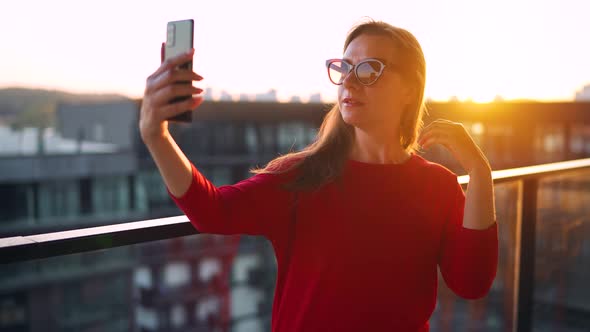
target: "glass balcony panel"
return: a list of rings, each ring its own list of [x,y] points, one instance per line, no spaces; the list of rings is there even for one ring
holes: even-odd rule
[[[459,297],[447,287],[439,270],[439,283],[437,305],[430,321],[431,331],[441,332],[454,331],[510,331],[513,323],[513,311],[515,291],[514,287],[516,258],[514,249],[517,239],[516,229],[518,217],[517,203],[518,199],[518,183],[507,183],[495,186],[495,197],[497,218],[499,225],[499,263],[496,278],[488,295],[482,299],[476,300],[466,300]]]
[[[262,331],[270,329],[270,318],[276,271],[276,265],[270,244],[264,238],[244,236],[194,235],[84,253],[60,256],[5,265],[0,270],[0,331],[107,331],[125,331],[244,330],[256,325]]]
[[[536,230],[535,281],[533,331],[587,331],[590,326],[590,288],[588,284],[590,277],[590,201],[590,171],[583,171],[565,175],[549,177],[540,181],[538,197],[538,217]]]

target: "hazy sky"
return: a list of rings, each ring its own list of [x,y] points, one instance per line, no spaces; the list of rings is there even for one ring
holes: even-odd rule
[[[310,93],[321,92],[324,100],[333,100],[337,89],[327,80],[324,59],[341,56],[343,41],[350,27],[365,16],[383,20],[412,31],[423,46],[427,63],[427,96],[437,100],[446,100],[451,96],[482,101],[501,95],[506,99],[525,98],[544,100],[570,100],[583,85],[590,84],[590,1],[503,0],[485,1],[434,0],[404,1],[322,1],[318,0],[278,1],[227,1],[217,0],[203,1],[49,0],[19,0],[5,3],[0,14],[1,43],[0,50],[0,87],[19,86],[58,89],[76,92],[120,93],[133,97],[142,96],[146,77],[158,67],[160,43],[165,39],[166,21],[190,18],[195,19],[195,70],[206,78],[200,86],[226,90],[233,94],[263,92],[275,87],[282,101],[299,94],[305,102]]]

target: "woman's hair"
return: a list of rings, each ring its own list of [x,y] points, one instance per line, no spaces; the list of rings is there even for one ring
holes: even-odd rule
[[[264,168],[250,170],[255,174],[281,174],[296,169],[298,174],[283,186],[289,190],[313,190],[318,188],[322,185],[338,178],[348,157],[354,138],[354,128],[343,121],[337,102],[326,115],[318,131],[315,141],[300,151],[286,154],[278,157],[268,163]],[[404,109],[400,119],[400,144],[407,152],[414,152],[417,148],[417,136],[423,124],[422,117],[425,111],[424,98],[425,76],[425,59],[420,45],[416,38],[408,31],[380,21],[369,20],[354,26],[348,34],[344,44],[344,51],[356,37],[365,34],[389,37],[393,43],[396,51],[395,55],[396,63],[401,69],[400,73],[405,83],[414,90],[414,100]]]

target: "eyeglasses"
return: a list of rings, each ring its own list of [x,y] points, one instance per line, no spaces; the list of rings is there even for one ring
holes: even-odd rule
[[[341,59],[330,59],[326,61],[326,65],[331,82],[336,85],[341,85],[346,77],[353,71],[358,81],[362,84],[366,86],[374,84],[381,75],[386,66],[383,62],[377,59],[366,59],[354,65],[350,64],[348,61]]]

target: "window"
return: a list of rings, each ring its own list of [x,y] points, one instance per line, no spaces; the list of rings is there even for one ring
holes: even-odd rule
[[[122,214],[129,212],[129,188],[128,181],[126,176],[112,176],[108,177],[93,178],[92,182],[92,205],[95,214],[99,215]]]
[[[74,180],[55,180],[40,183],[39,188],[39,215],[40,219],[48,219],[61,218],[74,217],[79,214],[80,204],[79,200],[80,192],[78,183]]]

